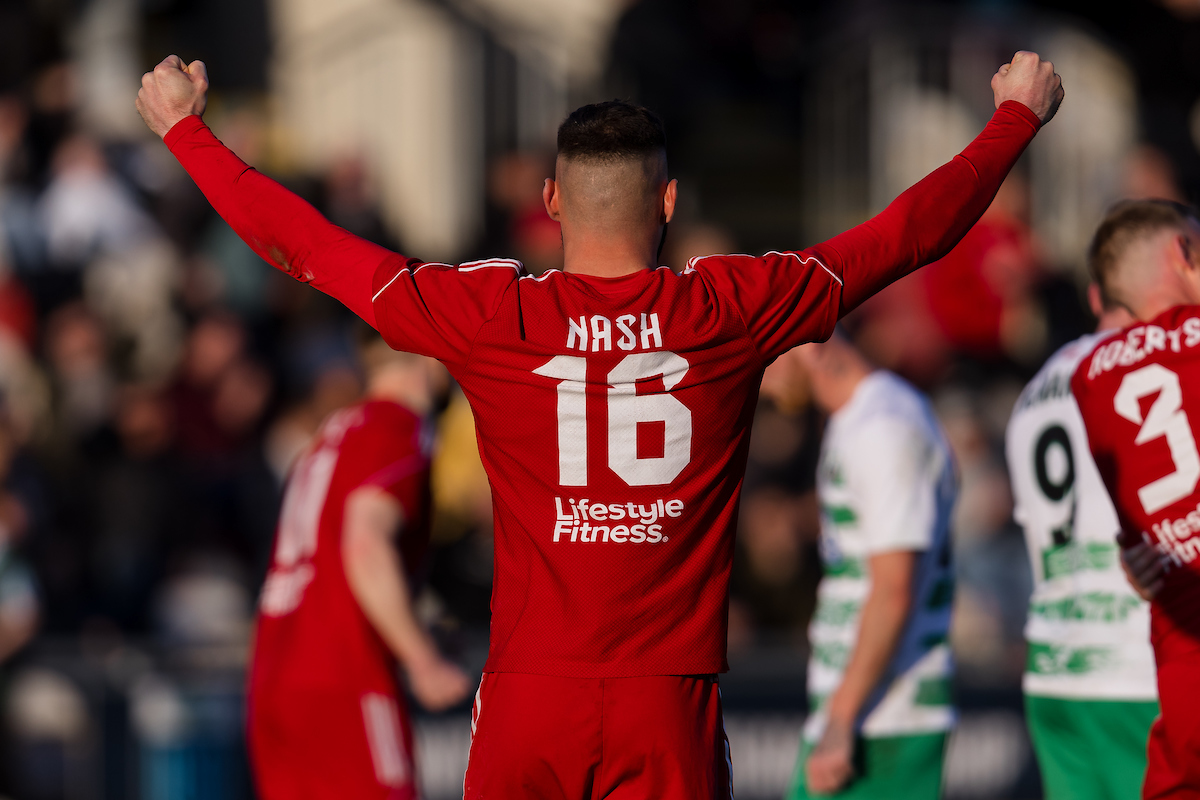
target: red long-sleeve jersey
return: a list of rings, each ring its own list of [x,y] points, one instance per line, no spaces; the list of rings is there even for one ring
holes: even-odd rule
[[[533,279],[513,260],[490,260],[456,266],[420,262],[371,245],[328,223],[311,207],[240,161],[194,116],[175,125],[165,141],[222,216],[260,255],[295,277],[337,298],[376,328],[392,346],[444,361],[471,401],[493,497],[496,541],[491,644],[486,670],[587,677],[724,672],[728,585],[738,504],[758,386],[764,365],[796,344],[828,338],[839,317],[887,284],[949,251],[989,205],[1000,184],[1040,125],[1035,115],[1020,103],[1007,102],[963,153],[896,199],[883,213],[850,231],[804,251],[695,259],[680,276],[664,268],[608,279],[554,271]]]

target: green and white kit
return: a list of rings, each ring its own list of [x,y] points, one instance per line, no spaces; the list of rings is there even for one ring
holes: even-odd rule
[[[1128,585],[1120,566],[1116,538],[1119,528],[1117,516],[1090,452],[1083,422],[1069,384],[1076,367],[1105,335],[1093,334],[1069,343],[1052,356],[1020,395],[1007,428],[1006,447],[1015,504],[1014,517],[1023,527],[1031,561],[1034,586],[1026,629],[1028,659],[1023,684],[1027,695],[1082,700],[1156,701],[1155,664],[1149,640],[1149,610]]]
[[[1091,455],[1081,415],[1069,385],[1075,369],[1106,336],[1096,333],[1071,342],[1053,354],[1018,398],[1007,430],[1006,447],[1014,498],[1014,517],[1024,528],[1034,584],[1026,627],[1028,658],[1023,680],[1027,720],[1047,800],[1118,800],[1138,796],[1146,766],[1146,748],[1150,727],[1158,713],[1155,665],[1149,638],[1149,608],[1129,587],[1120,567],[1116,537],[1121,526]]]
[[[856,642],[862,606],[872,585],[867,561],[874,554],[896,551],[918,551],[913,610],[882,681],[861,715],[859,735],[871,739],[943,732],[952,727],[956,716],[950,699],[951,657],[947,642],[953,594],[949,523],[957,488],[952,454],[927,400],[914,388],[890,372],[876,371],[860,382],[850,401],[830,417],[824,435],[816,485],[822,512],[820,547],[825,573],[819,587],[817,608],[809,632],[813,650],[807,675],[812,708],[804,733],[806,743],[818,740],[826,722],[825,700],[839,684]]]

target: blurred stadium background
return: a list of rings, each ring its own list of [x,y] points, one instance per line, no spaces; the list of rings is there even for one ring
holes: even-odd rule
[[[540,185],[552,166],[554,128],[575,105],[616,96],[646,103],[664,118],[682,202],[663,259],[677,269],[692,255],[804,246],[859,222],[966,143],[991,114],[990,74],[1020,47],[1050,56],[1065,79],[1068,100],[979,225],[948,259],[886,291],[846,323],[872,357],[930,391],[955,447],[963,482],[956,520],[958,587],[954,633],[962,723],[951,745],[946,792],[952,798],[1034,798],[1041,795],[1021,715],[1022,628],[1029,585],[1024,543],[1013,522],[1001,433],[1018,390],[1050,351],[1093,325],[1081,299],[1084,247],[1104,207],[1121,196],[1200,197],[1200,1],[908,3],[860,0],[0,0],[0,795],[25,800],[251,798],[241,739],[242,685],[253,604],[267,561],[281,479],[321,418],[359,392],[346,310],[262,264],[221,221],[132,109],[140,74],[169,52],[208,62],[214,92],[207,120],[235,152],[298,191],[346,229],[431,260],[516,255],[535,273],[561,265],[557,227],[541,210]],[[730,625],[731,674],[722,679],[739,798],[780,797],[793,765],[804,708],[805,627],[818,574],[813,470],[821,423],[813,411],[762,407],[757,421],[733,580]],[[489,498],[465,401],[453,394],[440,420],[435,554],[420,607],[449,653],[478,670],[486,650],[491,561]],[[430,799],[459,796],[469,733],[467,709],[418,720],[424,781]]]

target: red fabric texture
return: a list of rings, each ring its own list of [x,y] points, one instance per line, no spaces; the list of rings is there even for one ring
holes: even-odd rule
[[[714,678],[677,676],[588,679],[493,673],[484,675],[474,710],[470,763],[465,780],[464,800],[597,800],[604,797],[613,800],[694,800],[698,798],[732,800],[728,744],[723,727],[719,689]]]
[[[1036,117],[1020,104],[1006,103],[965,152],[905,193],[876,218],[807,251],[700,258],[679,276],[664,268],[608,279],[551,271],[539,278],[521,277],[520,263],[501,259],[453,266],[411,260],[355,239],[224,149],[197,117],[178,123],[165,140],[222,216],[262,257],[339,299],[379,330],[392,347],[438,358],[447,365],[472,404],[495,512],[495,561],[490,652],[485,670],[589,678],[716,673],[725,670],[728,585],[739,497],[763,365],[792,346],[829,337],[840,315],[884,285],[949,250],[990,203],[1008,170],[1037,130]]]
[[[1130,542],[1149,541],[1176,559],[1163,588],[1151,604],[1151,638],[1155,653],[1162,715],[1152,728],[1144,798],[1200,798],[1200,706],[1193,685],[1200,670],[1200,522],[1200,487],[1193,476],[1200,472],[1194,431],[1200,419],[1200,306],[1178,306],[1144,324],[1138,323],[1103,340],[1079,366],[1071,384],[1086,426],[1091,450],[1117,511],[1124,538]]]
[[[1186,475],[1196,449],[1183,440],[1200,420],[1200,307],[1179,305],[1146,324],[1138,324],[1105,339],[1079,367],[1071,383],[1086,426],[1091,450],[1116,508],[1124,536],[1135,542],[1145,538],[1177,556],[1178,564],[1169,572],[1163,589],[1151,604],[1152,641],[1159,665],[1200,650],[1200,540],[1200,485],[1183,486],[1170,504],[1148,511],[1141,491],[1170,475]],[[1122,391],[1133,398],[1140,421],[1130,419],[1118,411]]]
[[[363,694],[350,691],[338,691],[251,697],[247,742],[257,795],[260,800],[343,800],[347,798],[370,800],[415,800],[420,797],[416,771],[411,722],[401,693],[380,695],[396,705],[390,722],[382,725],[395,733],[381,735],[396,742],[395,756],[388,767],[377,764],[377,760],[390,758],[377,753],[388,745],[379,743],[379,721],[369,722],[363,707]],[[390,784],[380,780],[380,769]]]
[[[429,543],[428,455],[423,448],[420,419],[396,403],[374,400],[340,410],[327,419],[310,448],[299,458],[286,487],[272,565],[261,596],[249,679],[248,722],[256,773],[265,797],[408,797],[380,784],[371,768],[361,769],[367,744],[362,697],[368,693],[392,699],[398,709],[402,729],[408,724],[396,678],[396,661],[357,604],[345,575],[341,547],[346,498],[359,486],[378,486],[396,497],[403,509],[404,526],[397,542],[411,582],[415,585]],[[357,793],[345,787],[374,786],[374,793]],[[328,770],[329,778],[313,777]],[[297,794],[285,789],[295,784]]]
[[[1200,699],[1195,690],[1196,675],[1200,675],[1200,653],[1194,653],[1189,657],[1177,657],[1158,667],[1158,683],[1161,712],[1151,729],[1148,745],[1148,760],[1142,795],[1145,800],[1200,800]]]

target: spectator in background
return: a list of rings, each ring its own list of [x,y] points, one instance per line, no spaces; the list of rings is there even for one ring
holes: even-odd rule
[[[778,485],[767,485],[748,491],[740,514],[738,540],[731,577],[730,650],[775,635],[790,638],[795,634],[801,634],[813,608],[813,586],[819,578],[816,561],[809,553],[818,533],[816,499],[811,490],[798,495]]]
[[[179,444],[185,456],[202,459],[230,454],[242,444],[243,424],[230,428],[223,424],[218,409],[218,401],[224,385],[232,379],[236,382],[235,372],[245,359],[246,331],[240,319],[230,313],[214,312],[198,321],[190,332],[180,372],[170,392],[175,417],[179,422]]]
[[[1021,532],[1012,522],[1012,494],[1003,458],[1003,431],[1020,386],[1010,393],[1004,381],[995,380],[977,389],[953,385],[941,388],[936,399],[937,412],[952,448],[959,474],[960,488],[952,522],[955,546],[956,598],[951,634],[960,682],[983,686],[997,687],[1017,684],[1025,666],[1026,651],[1023,633],[1031,587],[1027,554]]]
[[[1165,199],[1184,203],[1185,198],[1179,183],[1178,170],[1166,153],[1152,145],[1143,143],[1133,150],[1126,159],[1123,167],[1121,197],[1131,200],[1144,199]]]
[[[1041,266],[1028,224],[1029,202],[1027,181],[1019,175],[1010,175],[981,219],[948,255],[918,275],[929,303],[930,311],[950,345],[955,351],[986,360],[993,360],[1005,356],[1021,361],[1042,353],[1044,325],[1040,323],[1032,292],[1041,273]]]
[[[20,446],[7,419],[0,413],[0,663],[5,662],[31,639],[37,628],[40,614],[40,605],[37,586],[33,573],[21,554],[20,545],[37,525],[42,514],[40,486],[27,459],[20,453]]]
[[[16,275],[12,252],[5,232],[0,227],[0,328],[8,335],[16,338],[28,351],[32,351],[36,343],[37,327],[36,310],[29,294]]]
[[[836,333],[827,343],[804,345],[783,355],[767,368],[762,385],[763,393],[788,405],[798,393],[807,394],[829,415],[818,468],[817,489],[822,511],[821,550],[825,568],[810,634],[812,645],[808,681],[812,707],[789,799],[828,795],[850,798],[887,797],[908,800],[934,800],[940,796],[945,742],[956,715],[950,701],[951,664],[948,638],[953,587],[950,520],[957,489],[952,453],[927,399],[898,377],[876,369],[846,340]]]
[[[95,456],[85,484],[91,499],[83,519],[89,546],[89,574],[96,593],[90,614],[119,631],[140,633],[148,631],[150,602],[164,576],[169,551],[186,543],[190,525],[184,478],[175,448],[175,417],[166,398],[146,386],[125,386],[118,392],[114,422],[116,445]]]
[[[125,252],[153,237],[155,232],[154,222],[140,207],[129,190],[111,171],[98,144],[85,136],[77,135],[65,139],[54,153],[51,179],[38,203],[39,220],[45,237],[49,269],[35,274],[34,290],[41,310],[46,311],[80,294],[82,272],[89,262],[98,256]]]
[[[356,235],[390,249],[399,249],[399,245],[383,221],[376,202],[374,190],[370,183],[369,172],[362,159],[355,156],[346,155],[332,161],[324,176],[322,210],[330,221]]]
[[[483,245],[489,257],[501,252],[510,253],[523,263],[528,274],[539,275],[551,269],[562,269],[563,259],[560,225],[547,215],[542,198],[542,188],[547,175],[553,174],[553,158],[537,153],[516,151],[499,156],[490,166],[488,177],[488,197],[491,215],[490,225],[491,233]]]
[[[44,347],[53,399],[53,434],[60,452],[73,450],[110,421],[117,382],[109,366],[107,334],[101,324],[82,302],[74,302],[60,307],[47,319],[44,329],[45,343]]]

